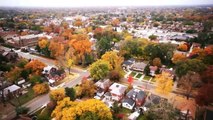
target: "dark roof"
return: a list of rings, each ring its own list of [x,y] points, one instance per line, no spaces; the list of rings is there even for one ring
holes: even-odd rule
[[[213,111],[211,110],[207,110],[206,113],[206,120],[213,120]]]
[[[124,60],[123,65],[132,65],[133,63],[129,61],[125,61]]]
[[[107,92],[103,95],[107,96],[111,96],[111,93],[109,92]]]
[[[159,104],[161,99],[162,98],[156,95],[151,94],[149,97],[152,102],[152,103],[157,104]]]
[[[125,103],[127,103],[132,106],[133,105],[135,104],[135,101],[129,98],[125,98],[125,100],[124,98],[122,102]]]
[[[135,95],[136,99],[141,100],[143,100],[144,99],[146,95],[145,92],[141,91],[143,90],[132,89],[125,95],[129,97],[129,98],[133,98]]]
[[[59,70],[55,69],[50,71],[50,75],[53,77],[57,75],[60,76],[64,73],[64,70]]]

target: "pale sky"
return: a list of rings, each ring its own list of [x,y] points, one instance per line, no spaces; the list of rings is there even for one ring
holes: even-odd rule
[[[158,6],[169,5],[200,5],[205,4],[210,5],[208,4],[213,4],[213,0],[0,0],[0,6],[4,6],[21,7],[82,7],[87,6],[85,7],[100,6],[150,6],[155,5],[153,6],[160,5]]]

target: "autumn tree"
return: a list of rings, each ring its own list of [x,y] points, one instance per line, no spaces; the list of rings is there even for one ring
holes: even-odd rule
[[[38,43],[38,44],[41,49],[45,49],[43,48],[47,47],[48,43],[48,40],[43,38],[44,39],[39,40]]]
[[[55,101],[59,101],[64,99],[65,97],[65,92],[64,88],[57,88],[59,89],[51,90],[50,92],[50,96],[51,100]]]
[[[108,75],[110,68],[110,66],[108,62],[107,61],[99,60],[95,62],[91,65],[90,65],[89,69],[91,77],[96,80],[102,79]]]
[[[180,115],[180,111],[178,109],[174,108],[172,104],[168,103],[169,102],[165,100],[161,100],[159,104],[152,104],[149,109],[149,110],[144,113],[144,115],[147,119],[154,120],[158,119],[167,120],[176,120]]]
[[[154,58],[152,62],[153,67],[154,66],[161,67],[162,63],[161,64],[161,59],[159,58]]]
[[[213,65],[209,65],[211,66],[208,66],[206,70],[202,72],[201,73],[201,78],[202,82],[206,83],[204,84],[209,84],[207,83],[212,84],[213,84]]]
[[[83,79],[81,85],[80,84],[80,89],[78,89],[80,92],[81,93],[80,96],[83,97],[83,96],[90,97],[94,96],[95,90],[96,92],[96,87],[93,82],[93,81],[85,79]]]
[[[8,80],[11,82],[13,82],[19,79],[21,74],[21,70],[22,71],[20,68],[16,67],[13,69],[12,69],[7,73],[6,74],[7,81]]]
[[[78,20],[77,18],[74,22],[74,25],[78,27],[82,26],[83,24],[82,20],[78,18]]]
[[[173,82],[172,78],[170,74],[165,72],[162,72],[162,74],[156,75],[156,79],[155,77],[157,85],[156,90],[158,92],[162,94],[168,95],[166,94],[168,94],[172,91],[173,87]]]
[[[186,44],[182,44],[180,45],[179,45],[177,49],[181,51],[188,51],[188,46]]]
[[[46,65],[38,60],[31,60],[30,62],[25,65],[25,69],[27,69],[31,70],[32,73],[38,75],[40,75],[43,70],[43,69]]]
[[[75,52],[74,55],[75,55],[79,58],[79,62],[80,60],[81,62],[84,66],[85,59],[85,55],[90,53],[91,51],[91,47],[92,43],[88,40],[88,38],[82,35],[77,35],[79,36],[75,36],[78,38],[75,38],[69,41],[69,45],[74,48]]]
[[[95,119],[99,120],[112,120],[112,115],[109,108],[101,101],[93,99],[85,100],[87,101],[77,102],[73,102],[68,98],[64,98],[63,100],[58,102],[56,107],[52,113],[52,115],[51,116],[57,120],[65,119],[74,120],[78,119],[83,120],[92,120],[95,116]]]
[[[195,98],[197,104],[201,106],[207,106],[213,103],[213,94],[210,93],[213,93],[213,84],[204,84],[200,89],[199,87],[198,93]]]
[[[123,62],[123,58],[119,56],[118,55],[117,53],[113,51],[108,51],[110,52],[107,52],[103,55],[102,55],[101,59],[106,61],[109,62],[110,66],[110,69],[114,70],[117,69],[115,70],[120,70],[121,69],[121,65]]]
[[[172,58],[172,62],[175,64],[181,61],[185,61],[187,59],[186,55],[179,53],[174,53],[173,57]]]
[[[132,84],[134,80],[132,76],[131,75],[129,76],[127,82],[128,80],[129,85],[133,85]]]
[[[187,74],[182,77],[181,78],[178,82],[178,87],[179,85],[181,89],[185,91],[187,99],[189,99],[190,95],[194,93],[192,93],[193,91],[193,90],[197,89],[195,88],[201,86],[201,84],[202,84],[200,80],[200,76],[199,74],[195,72],[189,71]]]
[[[125,40],[132,40],[133,38],[133,36],[129,35],[125,37]]]
[[[120,79],[122,77],[120,72],[115,70],[111,70],[113,71],[110,71],[108,77],[109,75],[109,78],[111,81],[118,82]]]
[[[114,26],[118,26],[120,24],[120,20],[117,18],[112,20],[112,25]]]
[[[40,83],[42,84],[37,84],[33,86],[34,93],[37,95],[40,95],[48,92],[49,91],[49,87],[48,84],[44,83]]]
[[[58,41],[56,40],[51,40],[50,42],[49,49],[51,52],[51,57],[58,58],[56,57],[60,56],[64,55],[64,45]]]

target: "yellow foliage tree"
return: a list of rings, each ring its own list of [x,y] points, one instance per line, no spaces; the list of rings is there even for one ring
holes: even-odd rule
[[[170,74],[165,72],[162,72],[162,74],[156,75],[156,80],[157,84],[156,91],[162,94],[165,94],[166,95],[172,91],[173,87],[173,82],[172,78]]]
[[[133,36],[129,35],[125,37],[125,40],[132,40],[133,38]]]
[[[80,120],[86,120],[84,119],[90,117],[92,117],[87,114],[89,113],[95,116],[96,117],[92,119],[106,120],[112,120],[112,114],[110,110],[103,102],[99,100],[91,99],[85,101],[77,102],[73,102],[68,98],[64,98],[63,100],[58,102],[56,107],[52,113],[51,116],[57,120],[74,120],[78,118],[80,118]],[[89,118],[91,119],[93,118]]]
[[[85,79],[85,81],[83,78],[82,83],[83,84],[81,84],[79,89],[77,90],[80,90],[76,92],[81,93],[78,95],[83,96],[90,97],[94,96],[95,90],[96,92],[96,87],[93,82],[93,81]]]
[[[50,98],[55,101],[59,101],[63,99],[64,97],[65,99],[65,92],[64,88],[60,88],[58,89],[52,90],[50,93]]]
[[[31,70],[33,74],[38,75],[40,75],[43,69],[46,65],[42,62],[41,62],[38,60],[33,60],[31,61],[25,65],[25,69],[30,69]]]
[[[123,58],[123,57],[118,56],[116,52],[112,51],[108,51],[110,52],[107,52],[103,55],[102,55],[101,59],[105,61],[109,62],[111,71],[112,69],[115,70],[115,69],[118,70],[121,68],[121,65],[124,59]]]
[[[42,39],[38,41],[38,44],[41,49],[45,48],[48,44],[48,40],[46,39]]]
[[[49,87],[48,84],[44,83],[40,83],[42,84],[37,84],[33,86],[33,90],[36,95],[40,95],[48,92],[49,91]]]

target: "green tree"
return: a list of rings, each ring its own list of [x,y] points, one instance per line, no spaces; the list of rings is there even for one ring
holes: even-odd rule
[[[156,40],[158,36],[152,34],[152,35],[149,36],[149,39],[152,40]]]
[[[187,59],[189,60],[179,62],[176,64],[176,68],[175,72],[178,77],[181,77],[185,75],[190,71],[199,73],[203,71],[203,69],[204,71],[206,67],[204,63],[201,63],[203,62],[197,59]]]
[[[70,97],[70,100],[73,101],[76,99],[76,93],[74,88],[70,88],[66,87],[65,90],[65,92],[66,96]]]
[[[144,74],[147,76],[148,75],[150,75],[150,67],[149,69],[150,65],[147,65],[144,70]]]
[[[111,40],[106,37],[102,37],[98,42],[97,40],[96,47],[97,47],[97,51],[99,51],[98,54],[98,56],[102,56],[106,51],[110,51],[113,45],[112,46]]]
[[[90,65],[89,69],[91,77],[96,80],[102,79],[108,75],[110,68],[110,66],[108,62],[107,61],[99,60],[95,62],[91,65]]]

